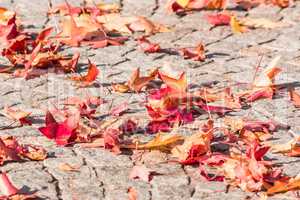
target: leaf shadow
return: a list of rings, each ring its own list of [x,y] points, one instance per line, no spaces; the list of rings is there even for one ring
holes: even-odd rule
[[[220,53],[216,52],[214,53],[210,53],[205,56],[209,59],[211,59],[216,57],[220,57],[221,55],[221,57],[230,56],[230,54],[224,53]]]
[[[286,89],[300,87],[300,82],[298,81],[293,81],[293,82],[278,84],[276,84],[276,87],[279,89]]]
[[[21,189],[20,187],[20,190],[19,190],[21,194],[29,194],[29,195],[33,194],[37,192],[37,190],[31,190],[28,186],[24,185]]]

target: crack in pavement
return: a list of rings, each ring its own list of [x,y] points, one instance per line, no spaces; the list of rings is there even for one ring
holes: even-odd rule
[[[59,186],[59,182],[57,178],[50,172],[46,166],[42,163],[42,170],[45,172],[53,179],[51,183],[53,183],[55,187],[56,193],[56,197],[57,195],[58,200],[63,200],[62,196],[62,192]]]

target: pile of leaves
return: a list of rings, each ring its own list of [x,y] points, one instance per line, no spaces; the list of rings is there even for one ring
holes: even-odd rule
[[[49,15],[60,14],[61,16],[59,32],[54,34],[54,27],[46,28],[38,33],[30,33],[22,30],[22,26],[17,19],[16,13],[3,8],[0,9],[0,29],[1,53],[11,64],[10,66],[0,65],[0,72],[11,73],[17,77],[23,77],[27,79],[35,77],[50,72],[54,72],[58,73],[65,72],[77,72],[77,64],[80,56],[78,52],[73,55],[62,55],[60,52],[62,45],[66,45],[76,47],[86,45],[96,48],[102,48],[111,45],[122,45],[128,39],[128,35],[137,32],[143,32],[147,35],[151,35],[156,33],[170,31],[165,26],[153,22],[143,17],[131,17],[121,16],[119,9],[115,6],[107,6],[101,5],[89,7],[90,6],[74,7],[67,2],[49,10]],[[93,82],[98,74],[94,69],[92,81],[90,77],[85,80],[79,78],[75,79],[85,82]]]

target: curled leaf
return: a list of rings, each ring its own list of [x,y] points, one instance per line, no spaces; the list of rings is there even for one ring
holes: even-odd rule
[[[6,196],[9,196],[16,195],[19,191],[12,183],[9,179],[6,173],[5,172],[0,174],[0,189],[2,193]]]
[[[88,59],[89,64],[88,65],[88,73],[86,75],[82,76],[72,77],[73,80],[79,81],[84,83],[85,84],[90,84],[94,81],[95,81],[99,73],[99,71],[95,64],[91,63],[90,59],[89,61]]]

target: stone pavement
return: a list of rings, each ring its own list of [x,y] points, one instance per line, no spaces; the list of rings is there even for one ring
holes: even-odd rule
[[[82,54],[80,62],[86,65],[87,57],[100,68],[101,73],[97,80],[100,87],[77,88],[72,81],[66,79],[67,75],[50,74],[27,81],[21,78],[11,78],[0,74],[0,108],[15,105],[28,111],[32,111],[35,119],[33,126],[18,127],[12,124],[11,129],[1,130],[1,134],[9,134],[17,137],[21,142],[42,145],[49,151],[49,158],[42,162],[9,163],[1,167],[1,171],[7,170],[14,184],[24,191],[36,191],[41,198],[54,200],[58,199],[94,200],[98,199],[113,200],[128,200],[127,190],[130,186],[138,191],[138,200],[161,200],[236,199],[260,199],[255,194],[247,193],[235,188],[230,188],[228,193],[225,184],[213,182],[205,182],[200,176],[198,168],[190,166],[183,167],[179,164],[174,162],[166,163],[165,159],[168,155],[154,151],[143,155],[139,162],[143,163],[161,175],[155,176],[149,184],[139,180],[131,180],[127,177],[134,164],[129,155],[114,155],[108,151],[101,149],[85,149],[77,147],[58,147],[41,135],[37,129],[43,124],[45,110],[51,102],[59,104],[67,97],[71,96],[98,95],[109,101],[113,100],[113,107],[128,100],[132,112],[125,114],[123,118],[137,117],[141,123],[147,121],[147,114],[145,109],[138,104],[144,100],[143,94],[121,94],[111,93],[108,88],[111,83],[127,81],[130,74],[137,66],[145,74],[154,67],[168,66],[175,72],[187,71],[189,82],[194,86],[202,86],[206,84],[213,84],[217,87],[242,82],[251,82],[259,57],[263,54],[262,66],[266,66],[272,58],[281,55],[280,65],[283,69],[283,73],[279,77],[278,82],[291,84],[300,87],[300,2],[296,1],[294,6],[284,9],[271,6],[260,6],[247,12],[238,10],[233,10],[238,16],[265,17],[290,23],[291,26],[281,29],[256,29],[240,35],[232,34],[230,27],[218,27],[212,28],[202,17],[210,11],[195,12],[185,16],[167,15],[165,9],[166,0],[114,0],[122,5],[122,13],[130,15],[142,15],[171,27],[173,31],[168,33],[160,33],[150,37],[151,41],[158,43],[164,48],[194,46],[199,42],[203,42],[207,50],[207,58],[205,62],[196,62],[189,60],[184,60],[181,56],[158,53],[147,55],[138,49],[136,42],[132,40],[127,41],[124,46],[111,46],[101,49],[94,50],[83,47],[70,49],[66,48],[66,52],[78,51]],[[254,118],[261,119],[272,119],[291,125],[293,131],[300,133],[300,111],[291,106],[287,94],[283,93],[272,101],[268,100],[256,101],[253,105],[251,110],[244,110],[234,115],[241,115],[248,114]],[[55,25],[55,19],[47,17],[48,0],[1,0],[0,5],[15,10],[21,18],[22,22],[27,30],[40,30],[45,27]],[[275,163],[282,165],[284,172],[290,175],[297,175],[300,171],[300,159],[269,154],[269,157],[276,159]],[[191,125],[185,125],[179,129],[179,133],[188,134],[190,130],[209,116],[203,114]],[[57,167],[62,163],[68,163],[80,166],[79,172],[62,172]],[[279,143],[287,141],[291,138],[285,131],[277,131],[275,137]],[[279,200],[296,198],[290,192],[270,198]],[[13,122],[0,115],[0,127],[7,126]],[[144,136],[138,135],[134,137],[146,140],[154,136]],[[52,0],[53,5],[64,2],[63,0]],[[98,112],[105,112],[107,108],[103,107]],[[73,0],[69,3],[78,4],[79,1]],[[218,122],[218,116],[214,116]]]

